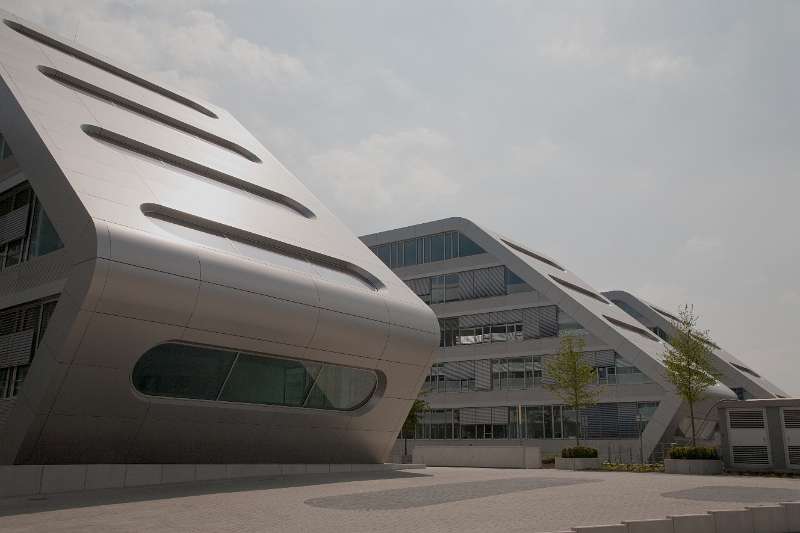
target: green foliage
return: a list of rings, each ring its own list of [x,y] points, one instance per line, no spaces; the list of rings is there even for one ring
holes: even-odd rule
[[[712,364],[709,357],[709,346],[715,346],[711,339],[709,331],[698,329],[697,324],[699,317],[695,315],[693,307],[685,305],[679,311],[678,320],[673,321],[673,326],[676,330],[664,352],[664,364],[666,368],[666,377],[674,387],[676,392],[689,405],[692,428],[692,445],[696,445],[696,435],[694,417],[694,405],[704,398],[704,393],[708,388],[717,383],[719,376]]]
[[[561,456],[563,458],[598,458],[598,450],[594,448],[579,446],[574,447],[562,449]]]
[[[548,390],[552,392],[571,409],[575,411],[578,428],[576,439],[576,445],[580,445],[580,409],[595,405],[601,389],[595,386],[597,382],[596,369],[586,362],[583,356],[583,351],[585,344],[583,340],[568,336],[562,339],[560,353],[546,362],[546,369],[548,376],[553,382],[545,385]]]
[[[716,448],[704,447],[688,446],[686,447],[673,447],[669,453],[671,459],[707,460],[717,460],[719,457]]]
[[[414,437],[416,427],[422,414],[430,409],[429,403],[419,398],[415,400],[410,409],[401,431],[404,438]]]

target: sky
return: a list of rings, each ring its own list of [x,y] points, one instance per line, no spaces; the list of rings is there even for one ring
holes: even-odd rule
[[[151,77],[228,109],[358,235],[450,216],[464,216],[555,258],[597,290],[626,289],[669,310],[691,303],[716,341],[793,395],[800,391],[800,221],[797,213],[800,191],[800,1],[626,1],[592,2],[364,0],[0,0],[0,5]]]

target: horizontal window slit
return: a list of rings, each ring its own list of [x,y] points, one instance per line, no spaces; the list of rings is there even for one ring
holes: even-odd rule
[[[71,56],[81,61],[142,87],[212,118],[219,118],[215,113],[202,105],[192,100],[133,74],[60,41],[12,20],[4,19],[4,23],[13,30],[35,41]]]
[[[282,205],[289,208],[307,218],[315,218],[314,213],[302,204],[287,196],[235,177],[138,141],[94,125],[84,125],[80,128],[89,136],[154,160],[168,164],[183,170],[229,186]]]
[[[618,327],[638,334],[652,341],[657,342],[661,342],[659,338],[653,335],[648,331],[644,329],[627,323],[606,315],[601,315],[612,324]]]
[[[233,142],[208,132],[148,107],[75,77],[53,68],[39,65],[38,70],[47,77],[72,89],[82,92],[113,105],[116,105],[130,111],[199,138],[235,153],[255,163],[262,162],[257,156],[245,148]]]
[[[515,244],[504,239],[501,239],[503,243],[511,248],[516,251],[559,270],[566,271],[563,267],[554,261],[540,255],[532,252],[522,247]]]
[[[602,303],[610,305],[610,302],[605,299],[599,295],[589,290],[567,281],[560,278],[556,276],[550,275],[551,278],[559,284],[574,291],[578,292],[584,295]]]
[[[383,289],[385,285],[376,277],[364,269],[346,261],[241,229],[154,203],[143,203],[140,208],[145,216],[232,240],[244,244],[296,259],[303,260],[315,265],[340,272],[358,280],[375,290]]]

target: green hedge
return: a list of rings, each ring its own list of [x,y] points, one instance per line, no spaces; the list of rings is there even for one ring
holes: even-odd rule
[[[577,446],[578,447],[566,448],[562,449],[561,456],[563,458],[598,458],[598,453],[597,449],[587,447]]]
[[[685,447],[675,447],[671,449],[669,455],[671,459],[705,460],[717,460],[719,457],[716,449],[708,447],[695,447],[687,446]]]

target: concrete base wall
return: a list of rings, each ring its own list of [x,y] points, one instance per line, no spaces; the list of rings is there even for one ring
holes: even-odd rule
[[[713,475],[723,473],[723,462],[720,460],[697,460],[675,459],[665,459],[665,472],[669,474]]]
[[[462,446],[479,447],[488,446],[515,447],[521,446],[539,448],[543,458],[560,456],[563,448],[574,446],[574,439],[524,439],[520,445],[519,439],[455,439],[451,440],[417,439],[407,439],[408,455],[413,455],[413,450],[418,446]],[[594,440],[580,441],[583,446],[591,447],[598,450],[598,456],[604,460],[614,463],[638,463],[640,456],[640,444],[638,440]],[[397,439],[387,460],[396,463],[402,462],[404,447],[404,439]]]
[[[100,489],[148,486],[211,480],[259,478],[305,474],[319,474],[349,472],[374,472],[420,468],[424,465],[403,465],[386,463],[382,464],[181,464],[127,464],[53,465],[26,465],[0,466],[0,498]]]
[[[598,470],[602,468],[603,458],[568,458],[556,457],[555,462],[556,469],[569,470]]]
[[[431,466],[491,467],[498,468],[541,468],[541,450],[537,447],[513,446],[462,446],[429,445],[425,446],[415,446],[413,453],[413,463]]]

